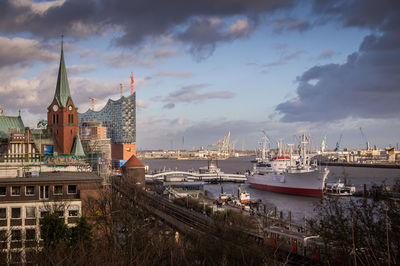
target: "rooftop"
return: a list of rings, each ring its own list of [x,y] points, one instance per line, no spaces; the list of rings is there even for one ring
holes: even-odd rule
[[[20,131],[20,133],[24,133],[24,125],[20,116],[0,116],[0,138],[8,138],[9,130],[10,129],[18,128]]]
[[[29,183],[34,182],[32,183],[39,182],[58,182],[81,181],[102,181],[103,179],[97,175],[93,173],[81,172],[56,172],[52,173],[43,173],[38,176],[27,177],[7,178],[0,178],[0,183]]]
[[[144,167],[144,166],[140,160],[134,155],[130,156],[132,157],[121,167],[127,168],[128,167]]]

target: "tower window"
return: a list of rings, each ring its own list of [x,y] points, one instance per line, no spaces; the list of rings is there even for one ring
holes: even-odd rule
[[[58,125],[59,122],[59,115],[57,113],[56,119]]]
[[[56,122],[55,118],[55,114],[53,114],[53,124],[57,123]]]

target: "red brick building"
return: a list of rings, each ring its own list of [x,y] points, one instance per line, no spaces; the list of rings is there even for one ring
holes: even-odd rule
[[[48,109],[48,118],[47,133],[55,137],[59,150],[63,154],[70,154],[72,149],[73,143],[75,138],[79,132],[78,108],[74,104],[70,92],[68,81],[63,52],[63,44],[61,50],[61,55],[56,88],[54,98]]]

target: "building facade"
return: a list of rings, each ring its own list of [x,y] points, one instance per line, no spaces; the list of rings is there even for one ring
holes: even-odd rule
[[[128,160],[132,155],[136,155],[136,147],[135,143],[136,139],[136,92],[135,92],[127,97],[123,96],[117,100],[111,100],[110,98],[104,108],[99,111],[94,111],[90,109],[87,112],[79,114],[79,125],[83,128],[85,124],[93,122],[101,122],[103,126],[107,128],[107,135],[106,137],[111,139],[111,156],[113,163],[117,163],[119,168],[119,162]]]
[[[82,126],[86,122],[94,122],[92,121],[101,122],[107,129],[107,138],[110,138],[112,144],[130,144],[135,142],[136,140],[136,92],[126,97],[124,96],[117,100],[109,99],[104,108],[99,111],[94,111],[90,109],[87,112],[79,114],[79,125]]]
[[[80,216],[85,214],[85,204],[92,199],[98,198],[102,180],[100,177],[91,173],[47,173],[36,177],[26,178],[6,178],[0,179],[0,262],[17,264],[29,262],[30,253],[36,248],[41,245],[43,241],[40,235],[40,228],[39,224],[40,220],[46,213],[53,212],[57,213],[65,222],[69,226],[75,226]]]

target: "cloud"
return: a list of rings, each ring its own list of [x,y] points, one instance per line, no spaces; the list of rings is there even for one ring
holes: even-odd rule
[[[175,105],[174,103],[168,103],[164,105],[163,108],[166,109],[172,109],[176,106]]]
[[[306,53],[303,51],[297,51],[288,55],[284,56],[284,59],[287,61],[299,58],[301,54]]]
[[[96,69],[96,66],[94,65],[74,65],[67,67],[67,72],[69,75],[73,75],[81,73],[89,72]]]
[[[206,58],[212,55],[218,42],[226,42],[249,36],[251,32],[255,29],[255,25],[251,25],[247,19],[239,19],[235,21],[228,27],[222,19],[215,17],[210,17],[206,18],[200,18],[194,19],[190,25],[182,32],[177,34],[176,38],[191,45],[189,50],[195,57],[198,61]]]
[[[350,54],[345,64],[330,64],[312,67],[297,78],[298,85],[296,97],[280,104],[275,109],[282,115],[282,121],[335,121],[351,117],[356,118],[386,119],[390,118],[397,119],[400,111],[400,91],[399,87],[400,81],[400,67],[398,63],[400,56],[400,1],[386,1],[381,5],[374,1],[318,1],[314,8],[314,12],[323,13],[341,21],[347,26],[368,27],[376,31],[365,37],[357,52]]]
[[[144,100],[140,99],[137,99],[136,102],[136,106],[138,110],[142,110],[147,108],[148,106],[148,102],[147,104]]]
[[[109,53],[104,55],[103,58],[107,63],[115,67],[126,67],[136,65],[147,67],[151,68],[159,64],[162,64],[166,58],[177,56],[183,54],[177,50],[164,47],[152,47],[155,49],[150,49],[150,46],[141,46],[134,50],[130,52],[115,52]]]
[[[33,13],[36,13],[42,15],[48,10],[51,8],[62,6],[64,4],[65,0],[46,1],[42,2],[35,2],[31,0],[14,0],[13,3],[16,7],[21,7],[30,9]]]
[[[21,38],[9,38],[0,36],[0,68],[2,67],[14,65],[18,64],[25,65],[29,65],[36,61],[49,62],[57,60],[60,56],[56,53],[49,51],[49,47],[34,40],[27,39]]]
[[[323,51],[322,51],[318,57],[318,59],[322,60],[326,59],[330,59],[331,58],[336,54],[335,51],[331,50],[325,50]]]
[[[198,93],[201,89],[208,86],[207,84],[192,84],[194,85],[185,86],[178,90],[172,92],[167,95],[163,100],[163,101],[168,103],[164,105],[164,108],[169,109],[174,108],[176,103],[181,102],[202,102],[209,99],[228,99],[234,97],[234,93],[227,91],[219,91],[204,93]]]
[[[39,74],[32,77],[24,77],[31,74],[29,68],[22,68],[18,66],[6,67],[0,69],[0,106],[4,109],[6,114],[17,113],[19,109],[23,109],[32,116],[42,117],[46,117],[47,112],[47,108],[54,96],[57,78],[58,65],[54,65],[45,69]],[[79,109],[80,113],[86,111],[90,105],[89,97],[93,97],[103,99],[104,104],[109,97],[119,92],[118,83],[113,81],[101,80],[88,78],[76,77],[73,75],[79,73],[93,69],[93,66],[72,66],[67,69],[70,89],[72,98],[75,104]],[[97,101],[96,107],[102,103]]]
[[[289,17],[286,17],[275,20],[274,27],[274,31],[277,32],[281,32],[286,30],[290,30],[305,31],[311,28],[310,24],[307,20],[303,19],[298,19]]]
[[[170,123],[171,126],[177,126],[175,125],[181,126],[186,124],[187,122],[187,120],[183,118],[179,118],[172,120]]]
[[[265,64],[262,65],[262,67],[268,67],[266,68],[272,67],[276,67],[281,66],[286,64],[290,61],[299,58],[302,54],[306,53],[303,51],[297,51],[286,55],[282,55],[280,60],[275,61]]]
[[[0,31],[7,33],[12,33],[26,32],[45,39],[53,38],[61,33],[72,38],[87,38],[94,35],[101,36],[108,32],[116,32],[115,44],[122,46],[132,46],[140,44],[149,39],[173,32],[177,26],[185,25],[194,18],[207,17],[229,17],[242,16],[243,18],[232,24],[226,34],[235,39],[246,35],[249,29],[246,20],[251,17],[255,17],[261,14],[271,13],[275,11],[292,7],[294,2],[290,0],[280,1],[276,0],[220,1],[206,0],[202,1],[188,0],[172,0],[167,3],[163,0],[152,0],[144,2],[119,0],[92,0],[84,1],[78,0],[60,1],[48,1],[38,2],[31,0],[20,0],[16,1],[0,1]]]
[[[193,73],[187,72],[176,72],[160,71],[161,72],[157,72],[154,76],[161,77],[175,77],[184,78],[188,78],[193,76]]]

